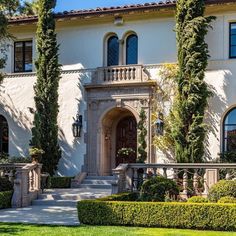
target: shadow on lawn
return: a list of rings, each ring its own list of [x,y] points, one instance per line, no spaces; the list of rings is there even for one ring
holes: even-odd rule
[[[11,235],[21,235],[21,233],[26,231],[28,229],[22,228],[24,227],[19,227],[19,225],[9,224],[4,223],[0,223],[0,235],[4,233],[9,233]]]

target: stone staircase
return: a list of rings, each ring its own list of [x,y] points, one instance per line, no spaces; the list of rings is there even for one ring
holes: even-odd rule
[[[110,195],[111,195],[111,184],[113,180],[114,182],[114,177],[112,176],[87,176],[76,188],[64,189],[48,189],[43,192],[45,193],[40,194],[37,200],[34,200],[32,203],[33,206],[56,206],[71,207],[75,207],[77,202],[78,201],[86,199],[94,199],[104,197]]]

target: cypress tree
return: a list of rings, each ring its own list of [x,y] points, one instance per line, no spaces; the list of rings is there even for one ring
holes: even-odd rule
[[[146,139],[147,134],[146,123],[146,115],[144,109],[142,108],[139,115],[140,121],[139,119],[138,126],[138,155],[137,162],[139,163],[143,163],[145,162],[147,158],[147,154],[146,150],[147,146]]]
[[[205,72],[208,62],[208,46],[205,41],[205,37],[208,31],[210,23],[215,17],[205,17],[204,14],[205,9],[204,0],[177,0],[176,26],[177,36],[178,58],[179,69],[177,81],[178,93],[176,103],[173,108],[172,111],[174,115],[172,133],[175,144],[175,150],[176,160],[179,162],[204,162],[204,141],[206,134],[206,125],[204,122],[204,114],[207,107],[207,101],[211,94],[209,88],[204,80]]]
[[[35,99],[36,110],[34,118],[34,126],[32,129],[32,136],[31,145],[35,147],[43,149],[45,153],[42,156],[43,171],[45,171],[53,175],[57,167],[61,154],[58,142],[58,130],[57,119],[59,107],[58,102],[58,91],[60,75],[60,66],[58,62],[58,53],[59,47],[57,44],[55,29],[55,22],[53,14],[53,9],[56,4],[56,0],[39,0],[39,9],[37,31],[37,46],[38,58],[35,64],[37,71],[37,80],[34,88],[35,94],[34,101]]]

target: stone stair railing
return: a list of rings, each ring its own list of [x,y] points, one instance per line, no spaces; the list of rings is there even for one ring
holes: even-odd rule
[[[12,199],[12,207],[16,208],[29,206],[33,200],[37,198],[39,193],[41,193],[41,172],[42,164],[36,163],[30,163],[26,164],[20,163],[22,164],[0,164],[0,177],[7,177],[14,185],[14,191]]]
[[[112,190],[113,193],[118,193],[128,191],[138,191],[140,184],[144,181],[150,176],[156,176],[160,175],[173,180],[177,183],[181,190],[180,196],[183,198],[188,198],[190,190],[194,195],[207,196],[210,187],[216,183],[221,179],[227,179],[227,180],[236,178],[236,164],[224,163],[180,163],[158,164],[143,164],[135,163],[133,164],[120,164],[117,168],[113,170],[113,173],[116,177],[116,181],[113,183]]]

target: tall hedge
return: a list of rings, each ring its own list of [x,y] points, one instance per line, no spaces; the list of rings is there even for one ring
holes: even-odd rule
[[[77,203],[79,221],[84,224],[93,225],[119,225],[134,226],[157,227],[196,229],[227,230],[236,230],[236,204],[198,203],[173,203],[151,202],[127,202],[111,201],[89,200],[84,200]]]
[[[208,31],[210,23],[215,17],[205,17],[204,14],[205,9],[204,0],[177,0],[176,25],[177,40],[178,56],[178,60],[179,70],[177,82],[178,90],[177,101],[172,111],[174,116],[172,133],[175,144],[175,154],[178,162],[202,162],[204,154],[204,141],[206,134],[206,126],[204,123],[204,114],[207,107],[207,101],[211,94],[209,88],[204,80],[205,72],[208,62],[208,46],[205,41],[205,37]]]
[[[57,167],[61,154],[58,142],[58,130],[57,119],[59,107],[58,102],[58,91],[60,75],[60,66],[58,62],[58,52],[59,48],[56,37],[55,28],[55,20],[53,14],[53,9],[56,4],[56,0],[39,0],[39,16],[37,28],[37,46],[38,58],[36,62],[37,76],[37,81],[34,88],[35,92],[35,100],[36,110],[34,118],[34,126],[32,129],[32,136],[31,145],[44,150],[45,154],[42,155],[43,170],[53,175]]]

